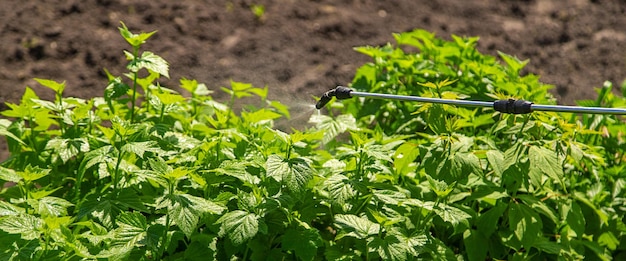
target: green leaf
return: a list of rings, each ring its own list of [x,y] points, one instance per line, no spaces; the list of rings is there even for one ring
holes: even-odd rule
[[[207,96],[214,92],[210,90],[209,90],[206,85],[202,83],[198,83],[197,80],[190,80],[185,78],[181,78],[180,81],[180,87],[195,95],[202,96]]]
[[[137,155],[141,158],[145,158],[144,157],[145,152],[151,152],[157,154],[164,152],[157,146],[158,144],[154,141],[145,141],[143,142],[131,142],[127,143],[120,148],[124,152],[130,152]]]
[[[7,202],[3,200],[1,200],[0,203],[0,217],[9,216],[13,216],[25,213],[24,209],[21,208]]]
[[[284,182],[289,189],[294,192],[298,192],[302,190],[306,184],[313,176],[313,170],[305,159],[301,158],[295,158],[287,160],[277,155],[270,155],[266,162],[266,169],[267,175],[279,182]]]
[[[316,229],[309,228],[307,227],[299,226],[296,228],[291,228],[286,230],[283,235],[281,241],[281,247],[286,250],[292,250],[299,259],[304,260],[314,260],[317,254],[318,247],[322,246],[322,239]]]
[[[401,145],[395,150],[394,159],[394,167],[398,173],[407,174],[416,168],[416,164],[414,163],[415,159],[419,156],[420,152],[416,143],[406,142]]]
[[[404,244],[404,242],[401,242],[397,236],[393,234],[389,234],[383,238],[375,237],[367,246],[377,251],[378,254],[382,260],[401,260],[399,261],[407,260],[407,254],[409,251],[407,244]]]
[[[128,66],[128,69],[133,72],[137,72],[142,69],[146,69],[150,71],[158,73],[168,78],[169,78],[169,65],[166,60],[159,56],[151,52],[147,51],[142,53],[141,57],[136,57],[131,53],[125,51],[128,60],[132,60],[131,61]]]
[[[446,222],[450,223],[454,226],[471,218],[471,215],[455,207],[440,203],[433,210],[434,212]]]
[[[109,83],[105,89],[104,96],[105,100],[110,103],[112,101],[122,96],[127,94],[130,90],[130,86],[126,84],[123,82],[121,77],[116,77],[109,80]]]
[[[130,45],[134,47],[138,47],[142,45],[147,39],[157,32],[155,31],[149,33],[145,33],[135,34],[131,33],[123,22],[121,22],[122,26],[118,28],[122,36]]]
[[[281,115],[275,112],[265,109],[262,109],[251,112],[242,112],[242,117],[246,123],[257,123],[261,122],[270,121],[281,117]]]
[[[143,240],[146,236],[148,227],[146,219],[141,213],[135,212],[122,212],[117,218],[116,223],[118,226],[118,228],[114,230],[114,238],[112,244],[113,246],[117,246],[122,245],[128,248],[132,248],[137,246],[141,240]]]
[[[78,212],[77,219],[79,220],[85,216],[89,216],[101,222],[101,224],[110,229],[114,228],[114,222],[117,215],[123,211],[119,206],[118,201],[112,198],[114,196],[110,195],[103,196],[94,194],[91,194],[86,197],[83,200],[78,206]]]
[[[285,105],[278,101],[268,101],[269,106],[274,108],[275,109],[280,113],[286,117],[287,119],[291,119],[289,109],[287,105]]]
[[[23,141],[17,136],[8,130],[12,123],[12,122],[6,119],[0,119],[0,135],[5,136],[19,143],[23,146],[26,146],[26,143]],[[4,116],[4,111],[2,113]]]
[[[254,237],[259,231],[259,221],[260,217],[254,213],[249,213],[245,211],[239,210],[235,210],[225,214],[216,221],[217,224],[221,224],[220,232],[220,236],[228,235],[229,239],[233,242],[234,245],[240,245],[246,242]]]
[[[342,174],[334,174],[326,179],[323,184],[326,189],[329,193],[329,198],[341,206],[344,206],[347,201],[356,195],[356,191],[352,185],[351,179]]]
[[[49,88],[58,94],[62,94],[65,88],[65,82],[60,83],[52,80],[43,79],[35,78],[34,80],[36,81],[43,86]]]
[[[428,175],[426,175],[429,184],[431,189],[438,197],[443,198],[447,197],[453,190],[455,188],[456,182],[453,182],[453,183],[449,185],[444,181],[436,180],[432,178]]]
[[[116,198],[116,200],[120,206],[124,206],[128,209],[131,209],[147,213],[151,212],[146,205],[148,203],[144,203],[140,194],[133,188],[123,188],[119,193]]]
[[[33,240],[25,240],[18,238],[13,238],[9,236],[4,237],[9,240],[14,239],[11,241],[0,242],[4,244],[0,251],[0,260],[34,260],[37,253],[40,253],[41,245],[41,241],[37,239]]]
[[[348,130],[356,130],[358,129],[355,118],[351,115],[346,114],[340,115],[334,119],[328,116],[319,114],[313,114],[308,122],[315,124],[317,129],[324,130],[324,137],[322,141],[323,143],[327,143],[332,140],[337,136],[342,133]]]
[[[556,255],[560,254],[562,249],[563,249],[559,243],[552,241],[550,241],[543,237],[538,237],[534,243],[534,247],[543,252],[550,254]]]
[[[218,237],[216,235],[198,234],[191,237],[191,242],[186,248],[184,254],[184,260],[200,261],[207,260],[216,260],[217,258],[216,254],[218,249],[217,244]]]
[[[268,88],[266,87],[262,89],[263,88],[256,88],[252,86],[252,84],[233,81],[230,82],[231,86],[231,89],[229,89],[222,87],[222,90],[238,98],[247,97],[254,95],[256,95],[264,99],[267,97]]]
[[[365,239],[372,235],[377,235],[380,231],[381,228],[380,225],[375,223],[364,217],[360,217],[355,215],[349,214],[338,214],[334,216],[335,222],[341,231],[337,236],[337,240],[346,236],[353,237],[360,239]]]
[[[110,145],[104,146],[86,153],[79,167],[79,177],[83,177],[86,171],[93,166],[98,164],[102,164],[106,165],[107,162],[111,163],[115,153],[114,147]]]
[[[522,244],[526,248],[530,248],[533,244],[537,238],[542,236],[541,232],[543,225],[540,217],[534,210],[524,204],[512,203],[509,206],[509,228],[513,231],[515,236]]]
[[[212,171],[234,177],[240,180],[245,183],[252,184],[259,184],[261,180],[258,176],[248,173],[246,169],[247,165],[243,162],[227,160],[228,161],[223,161],[220,165],[220,167]]]
[[[60,158],[63,163],[65,163],[82,152],[82,153],[89,152],[90,148],[89,144],[86,138],[66,139],[56,137],[48,141],[46,145],[46,149],[55,151],[52,156],[55,161]]]
[[[579,206],[577,202],[570,202],[570,204],[561,204],[560,206],[561,216],[564,216],[567,226],[574,232],[575,236],[581,237],[580,236],[584,235],[586,223],[585,225],[585,217],[580,206]]]
[[[18,173],[24,180],[24,181],[28,183],[37,180],[46,176],[50,174],[50,169],[43,169],[39,167],[36,166],[34,167],[30,165],[29,164],[23,172],[18,172]]]
[[[0,179],[5,181],[14,182],[16,183],[22,180],[22,178],[15,170],[8,168],[7,168],[0,166]]]
[[[35,200],[34,204],[30,204],[32,205],[37,213],[44,217],[50,216],[55,217],[63,216],[67,215],[67,208],[75,205],[63,198],[53,197],[48,196],[37,200]]]
[[[511,69],[514,74],[519,74],[520,70],[525,67],[529,60],[520,61],[517,57],[512,56],[502,52],[498,51],[499,56],[500,56]]]
[[[556,214],[554,210],[548,206],[545,202],[533,196],[529,195],[518,195],[518,198],[522,199],[523,202],[531,208],[535,210],[537,212],[544,215],[545,216],[554,223],[557,224],[559,223],[559,219]]]
[[[217,214],[221,213],[225,208],[215,203],[209,201],[205,199],[187,194],[169,194],[157,200],[156,209],[167,208],[168,214],[172,220],[188,238],[196,230],[199,220],[199,218],[208,213]]]
[[[486,152],[487,159],[489,163],[494,171],[496,175],[496,176],[501,177],[505,170],[504,161],[504,156],[500,151],[496,150],[490,150]]]
[[[160,105],[157,107],[166,106],[164,111],[167,111],[172,108],[176,108],[175,107],[171,107],[186,101],[186,98],[181,95],[177,93],[172,93],[164,91],[155,91],[153,92],[154,96],[152,96],[153,100],[151,100],[152,104],[156,104]]]
[[[612,232],[608,231],[603,233],[598,237],[598,242],[601,246],[605,246],[612,251],[616,250],[619,245],[620,245],[620,241]]]
[[[3,217],[0,217],[0,230],[4,231],[11,234],[20,234],[23,240],[31,240],[39,238],[43,230],[43,222],[40,218],[24,213],[20,213],[22,214]]]
[[[487,237],[491,236],[491,234],[495,232],[500,223],[499,219],[503,217],[503,215],[507,208],[507,204],[498,204],[479,216],[476,225],[479,230]]]
[[[561,183],[563,183],[563,170],[562,163],[558,160],[556,152],[543,147],[537,146],[531,146],[529,150],[530,170],[531,173],[543,173],[547,175],[552,179]]]
[[[484,242],[488,242],[488,238],[483,234],[481,230],[468,229],[464,232],[463,237],[463,242],[465,246],[465,250],[467,251],[467,256],[469,261],[482,261],[486,260],[488,247]]]
[[[602,222],[602,224],[606,224],[608,221],[608,217],[606,213],[600,208],[590,200],[588,198],[585,194],[579,191],[575,191],[574,193],[573,191],[573,198],[579,201],[587,206],[593,210],[600,219]]]

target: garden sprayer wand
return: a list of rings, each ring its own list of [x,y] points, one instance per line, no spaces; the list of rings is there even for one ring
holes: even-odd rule
[[[334,97],[340,100],[355,97],[360,97],[386,99],[390,99],[419,102],[445,104],[472,107],[490,107],[499,112],[511,114],[526,114],[535,111],[544,111],[563,112],[576,113],[597,114],[626,115],[626,109],[616,108],[589,107],[573,106],[547,105],[538,105],[528,101],[511,99],[505,100],[499,100],[492,102],[461,100],[455,100],[412,96],[385,94],[376,93],[360,92],[355,91],[347,87],[339,86],[324,93],[316,105],[316,109],[321,109]]]

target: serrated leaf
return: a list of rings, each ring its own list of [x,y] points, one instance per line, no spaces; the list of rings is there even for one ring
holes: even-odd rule
[[[220,230],[220,236],[228,235],[229,239],[233,242],[234,245],[240,245],[246,242],[252,238],[258,233],[259,229],[259,221],[260,217],[254,213],[249,213],[245,211],[239,210],[235,210],[225,214],[216,221],[217,224],[221,224],[222,226]]]
[[[467,219],[471,218],[471,215],[455,207],[443,204],[439,204],[432,210],[440,217],[446,222],[448,222],[455,226],[460,223],[467,220]]]
[[[366,218],[350,214],[336,214],[335,217],[335,222],[341,230],[340,234],[337,237],[337,239],[347,236],[354,237],[358,239],[364,239],[372,235],[377,235],[380,231],[380,225],[373,222]]]
[[[24,209],[9,203],[3,200],[0,200],[0,217],[7,216],[13,216],[21,214],[25,212]]]
[[[298,192],[302,190],[306,184],[313,176],[313,170],[307,161],[302,158],[295,158],[287,160],[277,155],[270,155],[266,162],[266,171],[268,176],[273,178],[279,182],[284,182],[289,189],[294,192]]]
[[[18,215],[9,216],[0,218],[0,230],[4,231],[11,234],[20,234],[23,240],[30,240],[37,239],[41,235],[43,222],[40,218],[28,214],[22,213]]]
[[[60,158],[63,163],[65,163],[69,160],[77,155],[82,152],[88,152],[90,148],[89,144],[86,138],[68,139],[56,138],[50,139],[46,145],[46,150],[54,150],[53,160]]]
[[[141,57],[134,57],[134,55],[130,53],[125,51],[127,58],[132,61],[128,64],[128,69],[133,72],[137,72],[141,69],[144,68],[153,72],[159,73],[159,74],[169,78],[169,65],[166,60],[159,56],[151,52],[147,51],[142,53]]]
[[[252,175],[247,172],[245,163],[243,162],[232,161],[228,160],[230,161],[225,161],[221,163],[219,168],[215,170],[216,172],[237,178],[238,179],[245,183],[254,184],[259,184],[261,180],[258,176]]]
[[[138,47],[142,45],[147,39],[157,32],[155,31],[148,33],[133,34],[133,33],[129,31],[125,24],[122,21],[122,27],[118,27],[119,31],[122,36],[130,45],[134,47]]]
[[[54,216],[48,216],[43,218],[43,220],[45,224],[45,228],[49,231],[53,230],[60,231],[62,227],[66,227],[72,223],[72,221],[73,217],[69,216],[56,217]]]
[[[36,212],[43,217],[51,216],[56,217],[67,215],[67,208],[74,205],[70,202],[64,199],[56,197],[47,196],[40,199],[36,200],[36,204],[33,204]]]
[[[122,146],[121,150],[124,152],[130,152],[137,155],[141,158],[145,158],[144,157],[145,152],[159,153],[163,151],[158,147],[157,146],[158,144],[154,141],[145,141],[143,142],[134,142],[126,143],[126,144]]]
[[[558,160],[556,152],[543,147],[537,146],[531,146],[529,150],[530,172],[543,173],[549,176],[552,180],[557,181],[562,183],[563,173],[563,168],[561,162]]]
[[[187,194],[170,194],[158,199],[156,209],[167,208],[168,214],[175,225],[177,225],[185,235],[189,237],[196,230],[199,220],[199,218],[208,213],[217,214],[221,213],[225,208],[215,203],[209,201],[205,199]]]
[[[31,260],[35,259],[36,254],[41,248],[41,241],[37,239],[31,240],[24,240],[18,238],[12,242],[6,242],[2,249],[0,253],[0,260]]]
[[[1,136],[5,136],[19,143],[23,146],[26,146],[26,143],[23,141],[17,136],[8,130],[12,123],[10,120],[4,119],[0,119],[0,134]],[[4,111],[0,114],[3,114],[4,116]]]
[[[381,190],[376,189],[378,190],[372,190],[372,197],[379,201],[389,205],[396,205],[407,198],[406,194],[405,194],[401,192],[387,189]]]
[[[528,59],[523,61],[521,61],[516,57],[507,54],[502,52],[498,51],[498,55],[502,58],[512,71],[512,73],[517,74],[519,73],[522,68],[524,68],[529,61]]]
[[[90,216],[96,219],[101,222],[101,224],[112,230],[115,218],[122,210],[118,206],[116,201],[109,198],[109,196],[105,197],[101,197],[98,195],[92,194],[87,196],[81,204],[79,204],[77,219],[80,219],[85,216]]]
[[[105,89],[104,95],[105,101],[110,102],[115,99],[127,94],[130,90],[130,86],[126,84],[123,82],[121,77],[116,77],[109,80],[109,83]]]
[[[324,131],[324,137],[322,140],[323,143],[327,143],[332,140],[337,136],[342,133],[348,130],[356,130],[358,129],[355,118],[350,114],[346,114],[340,115],[334,119],[328,116],[319,114],[313,114],[308,122],[315,124],[317,129]]]
[[[0,166],[0,179],[6,181],[18,183],[21,179],[22,181],[22,177],[14,170],[9,168],[7,168]]]
[[[399,261],[407,260],[407,254],[409,251],[408,246],[399,240],[397,236],[393,234],[389,234],[383,238],[375,237],[367,246],[377,251],[378,254],[382,260],[401,260]]]
[[[108,163],[106,162],[111,162],[114,151],[114,147],[110,145],[107,145],[100,148],[91,151],[86,153],[79,167],[79,173],[82,177],[86,171],[90,168],[97,164]]]
[[[143,212],[148,213],[151,211],[146,207],[146,203],[143,202],[142,199],[135,189],[131,188],[123,188],[116,197],[116,201],[120,203],[118,204],[129,209],[137,210]]]
[[[152,96],[152,98],[157,100],[151,100],[152,104],[157,104],[159,108],[162,106],[166,106],[165,108],[165,112],[169,111],[170,108],[176,108],[174,107],[169,107],[171,106],[175,106],[187,100],[186,99],[186,98],[179,94],[175,93],[171,93],[163,91],[157,91],[153,92],[154,96]]]
[[[205,84],[203,83],[199,83],[194,79],[190,80],[185,78],[181,78],[180,81],[180,87],[195,95],[201,96],[205,96],[210,95],[213,91],[209,90]]]
[[[118,226],[114,231],[114,238],[112,244],[114,246],[123,245],[129,248],[135,247],[137,243],[145,238],[147,234],[147,227],[148,229],[146,218],[141,213],[135,212],[123,212],[117,217],[116,222]]]
[[[352,186],[351,182],[345,175],[339,174],[334,174],[326,179],[324,182],[324,186],[329,193],[330,199],[334,201],[339,205],[343,205],[351,198],[356,195],[356,190]]]
[[[23,172],[18,172],[18,176],[19,175],[23,178],[26,183],[37,180],[46,176],[50,174],[50,169],[44,169],[36,166],[34,167],[30,165],[28,165]]]
[[[496,150],[490,150],[486,152],[487,159],[489,163],[494,171],[496,176],[501,177],[504,172],[505,168],[504,163],[504,156],[500,151]]]

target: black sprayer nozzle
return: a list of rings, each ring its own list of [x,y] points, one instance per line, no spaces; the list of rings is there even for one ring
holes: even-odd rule
[[[352,97],[349,93],[353,90],[347,87],[339,86],[334,89],[328,91],[322,95],[320,99],[316,104],[316,109],[320,109],[324,107],[332,98],[332,97],[336,97],[338,99],[347,99]]]

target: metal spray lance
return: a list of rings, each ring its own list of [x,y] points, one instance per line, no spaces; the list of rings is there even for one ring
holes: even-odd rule
[[[626,109],[620,108],[587,107],[575,106],[547,105],[535,104],[529,101],[512,99],[504,100],[498,100],[491,102],[463,100],[457,100],[434,98],[374,93],[362,92],[355,91],[347,87],[341,86],[337,87],[324,93],[316,105],[317,110],[322,108],[334,97],[340,100],[355,97],[359,97],[383,99],[392,99],[397,100],[444,104],[468,107],[487,107],[492,108],[496,111],[509,114],[527,114],[536,111],[569,112],[570,113],[596,114],[622,115],[626,115]]]

